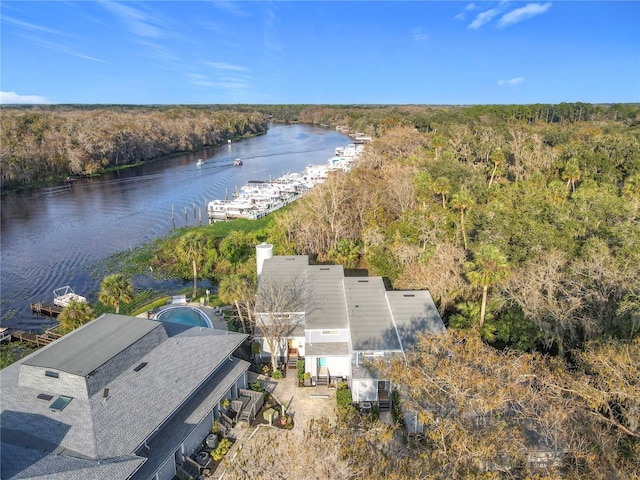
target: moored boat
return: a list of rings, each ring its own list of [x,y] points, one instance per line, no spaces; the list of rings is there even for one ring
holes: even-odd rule
[[[233,165],[235,166],[239,166],[243,165],[243,163],[241,159],[240,158],[236,158],[234,161]]]
[[[63,308],[67,306],[72,302],[84,303],[88,300],[86,298],[77,294],[72,290],[70,286],[65,286],[54,290],[54,298],[53,303],[58,306]]]
[[[196,163],[196,166],[199,167],[203,166],[204,162],[203,159],[199,159]]]

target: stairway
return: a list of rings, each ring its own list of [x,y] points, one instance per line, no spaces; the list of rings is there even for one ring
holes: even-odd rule
[[[330,381],[330,377],[328,369],[325,367],[320,367],[317,378],[316,382],[316,386],[328,386]]]
[[[390,398],[389,391],[383,388],[381,389],[382,384],[379,384],[378,395],[378,406],[379,412],[387,412],[391,410],[391,402]]]
[[[289,347],[287,353],[286,366],[287,370],[289,368],[297,368],[297,362],[299,358],[298,350],[297,348]]]

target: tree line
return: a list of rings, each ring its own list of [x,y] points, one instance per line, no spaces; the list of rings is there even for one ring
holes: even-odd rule
[[[195,151],[220,144],[230,139],[265,133],[267,129],[267,119],[264,114],[254,111],[238,112],[230,110],[179,106],[160,108],[147,107],[75,108],[59,107],[19,108],[3,107],[0,119],[0,153],[1,185],[2,189],[32,184],[40,181],[73,175],[91,175],[103,169],[138,163],[175,153]]]

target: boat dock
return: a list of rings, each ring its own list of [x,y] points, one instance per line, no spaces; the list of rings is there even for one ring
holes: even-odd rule
[[[214,222],[243,218],[251,220],[262,218],[294,201],[319,184],[325,182],[331,173],[340,171],[348,173],[364,149],[364,145],[352,143],[335,149],[335,155],[324,164],[307,166],[303,173],[290,173],[269,181],[255,180],[249,182],[234,193],[234,200],[213,200],[207,204],[207,212],[210,224]]]
[[[55,305],[49,305],[42,302],[35,303],[30,304],[32,312],[40,316],[47,316],[56,317],[62,312],[62,307]]]
[[[11,340],[16,341],[20,341],[32,344],[38,346],[38,347],[47,345],[63,336],[55,330],[59,329],[59,325],[46,330],[41,334],[37,334],[20,330],[11,332]]]

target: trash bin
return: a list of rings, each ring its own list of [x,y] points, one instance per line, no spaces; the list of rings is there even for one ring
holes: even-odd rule
[[[372,412],[372,403],[367,401],[361,403],[361,409],[363,413],[367,413],[367,414]]]

